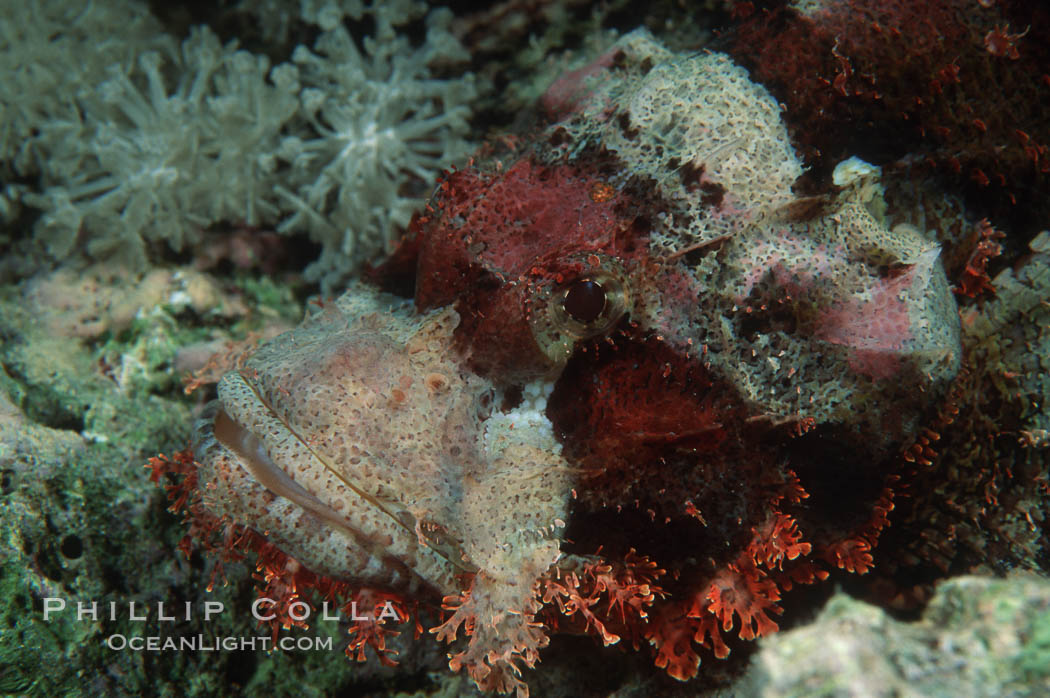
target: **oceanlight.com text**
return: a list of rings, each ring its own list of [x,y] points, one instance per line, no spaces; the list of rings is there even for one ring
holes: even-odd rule
[[[333,650],[333,637],[295,637],[285,636],[278,638],[276,643],[268,636],[237,637],[233,636],[215,637],[206,637],[202,635],[174,637],[148,636],[126,636],[122,634],[109,635],[105,643],[108,648],[115,651],[155,652],[186,651],[198,652],[259,650],[268,651],[275,647],[284,651],[298,651]]]

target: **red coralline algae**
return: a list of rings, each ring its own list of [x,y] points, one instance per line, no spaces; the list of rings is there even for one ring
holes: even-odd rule
[[[657,567],[655,562],[630,550],[620,564],[613,565],[599,558],[582,560],[580,571],[557,571],[556,576],[544,579],[542,600],[546,606],[556,608],[558,613],[547,612],[544,617],[551,625],[564,631],[575,629],[595,635],[606,645],[616,644],[626,635],[636,650],[648,618],[648,609],[657,597],[662,597],[664,593],[658,582],[665,571]]]
[[[874,559],[871,553],[871,546],[863,538],[843,540],[829,547],[826,553],[827,558],[840,568],[852,573],[864,574],[871,569]]]
[[[982,219],[974,228],[970,241],[972,252],[967,260],[958,283],[954,289],[955,293],[965,297],[974,298],[986,293],[994,295],[995,289],[988,274],[987,267],[990,261],[1002,254],[1002,246],[996,241],[1005,237],[1003,233],[995,229],[987,219]]]
[[[813,517],[815,506],[795,475],[775,453],[812,429],[812,424],[774,426],[748,414],[726,385],[717,383],[701,366],[687,362],[655,338],[639,343],[620,337],[612,345],[596,344],[594,357],[581,356],[571,361],[550,400],[548,415],[564,433],[569,455],[584,468],[578,494],[577,517],[591,507],[596,522],[623,516],[651,536],[663,534],[682,541],[681,551],[656,558],[679,582],[666,586],[668,600],[657,599],[644,635],[656,649],[656,664],[682,680],[695,676],[701,657],[686,639],[723,657],[730,652],[722,633],[738,626],[737,637],[747,641],[776,630],[781,592],[828,577],[825,565],[863,574],[871,568],[871,551],[892,505],[889,488],[866,505],[871,519],[857,521],[845,536]],[[741,540],[741,528],[751,533],[737,553],[718,559],[716,540]],[[686,561],[692,550],[708,550],[708,564]],[[618,537],[605,533],[600,540],[614,546]],[[622,545],[635,544],[628,533]]]
[[[780,627],[769,615],[781,615],[781,590],[787,591],[797,584],[811,584],[827,578],[827,571],[801,561],[794,569],[784,573],[783,562],[796,560],[809,555],[812,545],[800,541],[801,536],[793,519],[774,510],[767,524],[756,530],[749,546],[732,562],[726,564],[704,583],[696,586],[688,599],[664,606],[661,614],[648,630],[647,637],[656,650],[656,665],[667,670],[670,675],[680,680],[687,680],[697,675],[701,656],[692,648],[693,644],[710,649],[717,659],[729,656],[730,649],[721,636],[739,626],[737,636],[743,640],[751,640],[776,632]]]
[[[992,56],[1004,57],[1014,60],[1020,59],[1020,53],[1017,46],[1018,41],[1026,35],[1029,30],[1012,34],[1008,32],[1009,24],[1005,25],[997,25],[984,36],[984,47]]]
[[[751,68],[756,79],[771,89],[787,107],[786,117],[796,139],[812,162],[857,153],[886,162],[910,153],[915,161],[925,160],[942,175],[963,177],[973,190],[995,189],[1006,203],[1030,205],[1046,192],[1050,177],[1050,128],[1044,114],[1050,88],[1047,67],[1050,63],[1046,40],[1050,32],[1050,14],[1037,3],[998,2],[982,8],[964,0],[907,1],[854,0],[816,4],[804,14],[789,8],[752,14],[737,26],[733,41],[732,55]]]
[[[748,550],[755,565],[762,564],[771,569],[775,568],[782,571],[784,560],[790,561],[809,554],[812,548],[810,543],[802,541],[797,522],[787,515],[774,511],[764,525],[759,529],[752,529],[754,536]]]
[[[778,587],[757,568],[743,572],[733,565],[727,565],[711,582],[705,598],[707,602],[706,610],[721,619],[723,632],[734,628],[734,617],[739,618],[740,627],[739,635],[741,639],[752,640],[758,637],[776,632],[780,628],[767,614],[780,614],[783,610],[775,604],[780,598]]]
[[[579,273],[579,267],[565,261],[583,252],[628,257],[641,252],[640,238],[646,231],[633,228],[634,218],[623,210],[629,200],[624,193],[594,197],[594,187],[602,185],[602,170],[571,165],[546,166],[526,157],[503,171],[483,172],[475,168],[449,173],[438,186],[439,197],[431,203],[431,212],[414,222],[409,235],[422,235],[415,300],[422,309],[446,304],[474,286],[480,274],[487,273],[507,282],[532,279],[566,280]]]

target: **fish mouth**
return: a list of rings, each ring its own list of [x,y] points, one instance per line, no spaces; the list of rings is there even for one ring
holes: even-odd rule
[[[236,460],[253,479],[273,494],[289,501],[313,515],[321,522],[368,547],[372,547],[375,536],[369,536],[352,522],[298,482],[272,458],[266,440],[233,416],[245,407],[236,403],[249,399],[273,422],[272,426],[283,434],[277,439],[288,438],[299,444],[305,456],[329,473],[352,493],[355,499],[388,521],[392,528],[401,529],[403,536],[417,539],[421,547],[427,548],[461,573],[475,573],[478,568],[466,558],[458,542],[443,534],[442,529],[417,520],[415,515],[392,502],[382,500],[364,490],[298,432],[264,397],[248,377],[240,373],[232,373],[225,378],[227,391],[220,389],[220,400],[210,425],[211,433],[217,443],[236,456]],[[267,430],[266,425],[260,424],[255,428]],[[377,549],[374,554],[383,555],[382,551]]]
[[[253,433],[231,417],[224,408],[220,407],[216,413],[212,429],[213,435],[220,444],[238,456],[239,462],[243,464],[255,479],[274,494],[285,498],[312,513],[326,523],[351,535],[357,534],[338,513],[329,507],[295,481],[271,459],[262,441]]]

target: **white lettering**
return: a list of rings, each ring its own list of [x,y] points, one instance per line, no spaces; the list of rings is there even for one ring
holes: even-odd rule
[[[224,610],[224,603],[217,601],[205,601],[204,621],[210,620],[212,615],[218,613],[222,613]]]
[[[288,608],[288,613],[289,617],[296,621],[303,621],[309,618],[311,611],[311,607],[305,602],[297,600],[291,603]],[[302,615],[297,615],[296,610],[298,608],[303,608]]]
[[[379,616],[379,620],[384,620],[389,618],[395,620],[400,620],[398,615],[391,601],[388,600],[384,602],[383,609]]]
[[[158,602],[158,621],[164,622],[166,621],[173,622],[176,620],[174,616],[169,616],[165,615],[164,608],[164,602],[160,601],[162,602]]]
[[[106,641],[107,646],[112,650],[117,651],[123,650],[127,645],[127,638],[121,634],[116,634],[108,637]],[[120,642],[119,646],[115,646],[115,642],[118,638]]]
[[[66,606],[66,603],[64,599],[55,597],[46,597],[44,600],[44,620],[49,621],[50,613],[64,610]]]
[[[77,620],[79,621],[83,620],[85,616],[90,616],[91,620],[97,621],[97,603],[93,601],[86,605],[82,602],[77,602]]]
[[[139,617],[135,615],[135,602],[133,601],[129,603],[129,620],[134,621],[140,622],[148,620],[146,615]]]
[[[263,604],[267,604],[272,607],[275,602],[271,599],[263,597],[254,601],[252,605],[252,614],[255,619],[259,621],[267,621],[272,620],[277,616],[273,613],[265,616],[260,615],[260,609]]]
[[[322,605],[322,620],[339,620],[338,615],[329,615],[329,601],[324,601]]]

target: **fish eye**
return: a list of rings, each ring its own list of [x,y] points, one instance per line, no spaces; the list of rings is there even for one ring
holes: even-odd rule
[[[598,280],[590,278],[581,278],[569,285],[563,293],[562,306],[567,315],[581,324],[590,324],[599,319],[605,311],[608,304],[605,289]]]
[[[550,329],[564,336],[572,342],[598,336],[610,330],[628,310],[629,299],[621,267],[606,259],[605,268],[592,269],[554,289],[548,304],[551,325]]]
[[[530,321],[537,344],[554,365],[561,365],[571,355],[577,342],[594,338],[611,331],[632,307],[626,272],[619,260],[608,256],[588,255],[601,261],[592,263],[578,276],[541,292],[532,300],[537,311],[532,314]]]

